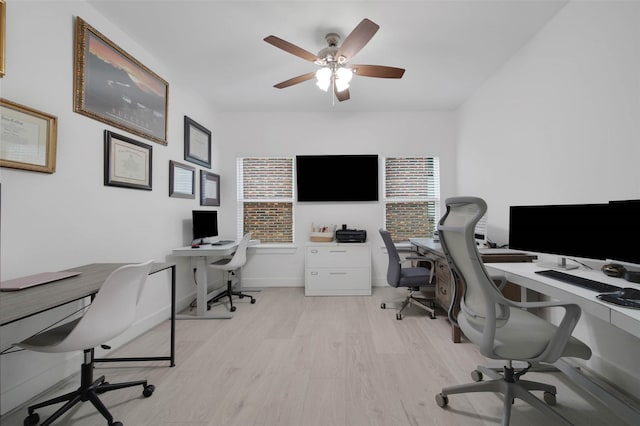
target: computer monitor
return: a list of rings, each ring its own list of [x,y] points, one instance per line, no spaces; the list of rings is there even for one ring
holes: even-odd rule
[[[211,210],[192,210],[193,241],[199,240],[198,243],[210,243],[218,241],[218,228],[217,211]]]
[[[523,206],[511,206],[509,224],[509,248],[519,250],[558,255],[559,259],[556,265],[542,265],[563,268],[568,268],[565,256],[606,260],[611,253],[610,245],[606,239],[608,227],[609,203],[598,204],[543,205]]]
[[[624,263],[629,264],[636,269],[640,269],[640,200],[622,200],[609,202],[610,210],[610,214],[607,225],[606,238],[610,247],[607,258],[607,260],[615,263]]]

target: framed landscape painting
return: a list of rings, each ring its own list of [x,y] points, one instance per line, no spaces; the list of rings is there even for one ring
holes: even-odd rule
[[[89,117],[161,144],[167,145],[168,83],[135,59],[83,20],[77,16],[75,30],[74,87],[74,111]]]

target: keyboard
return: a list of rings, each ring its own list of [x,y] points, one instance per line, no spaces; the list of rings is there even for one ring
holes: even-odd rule
[[[608,293],[621,290],[620,287],[585,278],[554,270],[542,270],[534,272],[537,274],[554,279],[600,293]]]

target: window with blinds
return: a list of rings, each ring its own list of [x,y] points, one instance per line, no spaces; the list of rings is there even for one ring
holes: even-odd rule
[[[264,243],[292,243],[294,232],[294,201],[293,158],[257,157],[237,158],[237,171],[238,205],[237,214],[239,237],[250,231],[253,239],[257,239]]]
[[[384,161],[384,183],[385,227],[390,233],[395,242],[405,241],[412,237],[429,237],[433,235],[440,215],[440,184],[439,161],[438,157],[386,157]]]

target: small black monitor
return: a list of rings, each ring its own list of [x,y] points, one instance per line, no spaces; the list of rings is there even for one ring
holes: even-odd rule
[[[193,237],[193,241],[198,240],[203,243],[205,239],[215,240],[218,236],[218,228],[217,211],[211,210],[193,210],[192,213]]]

